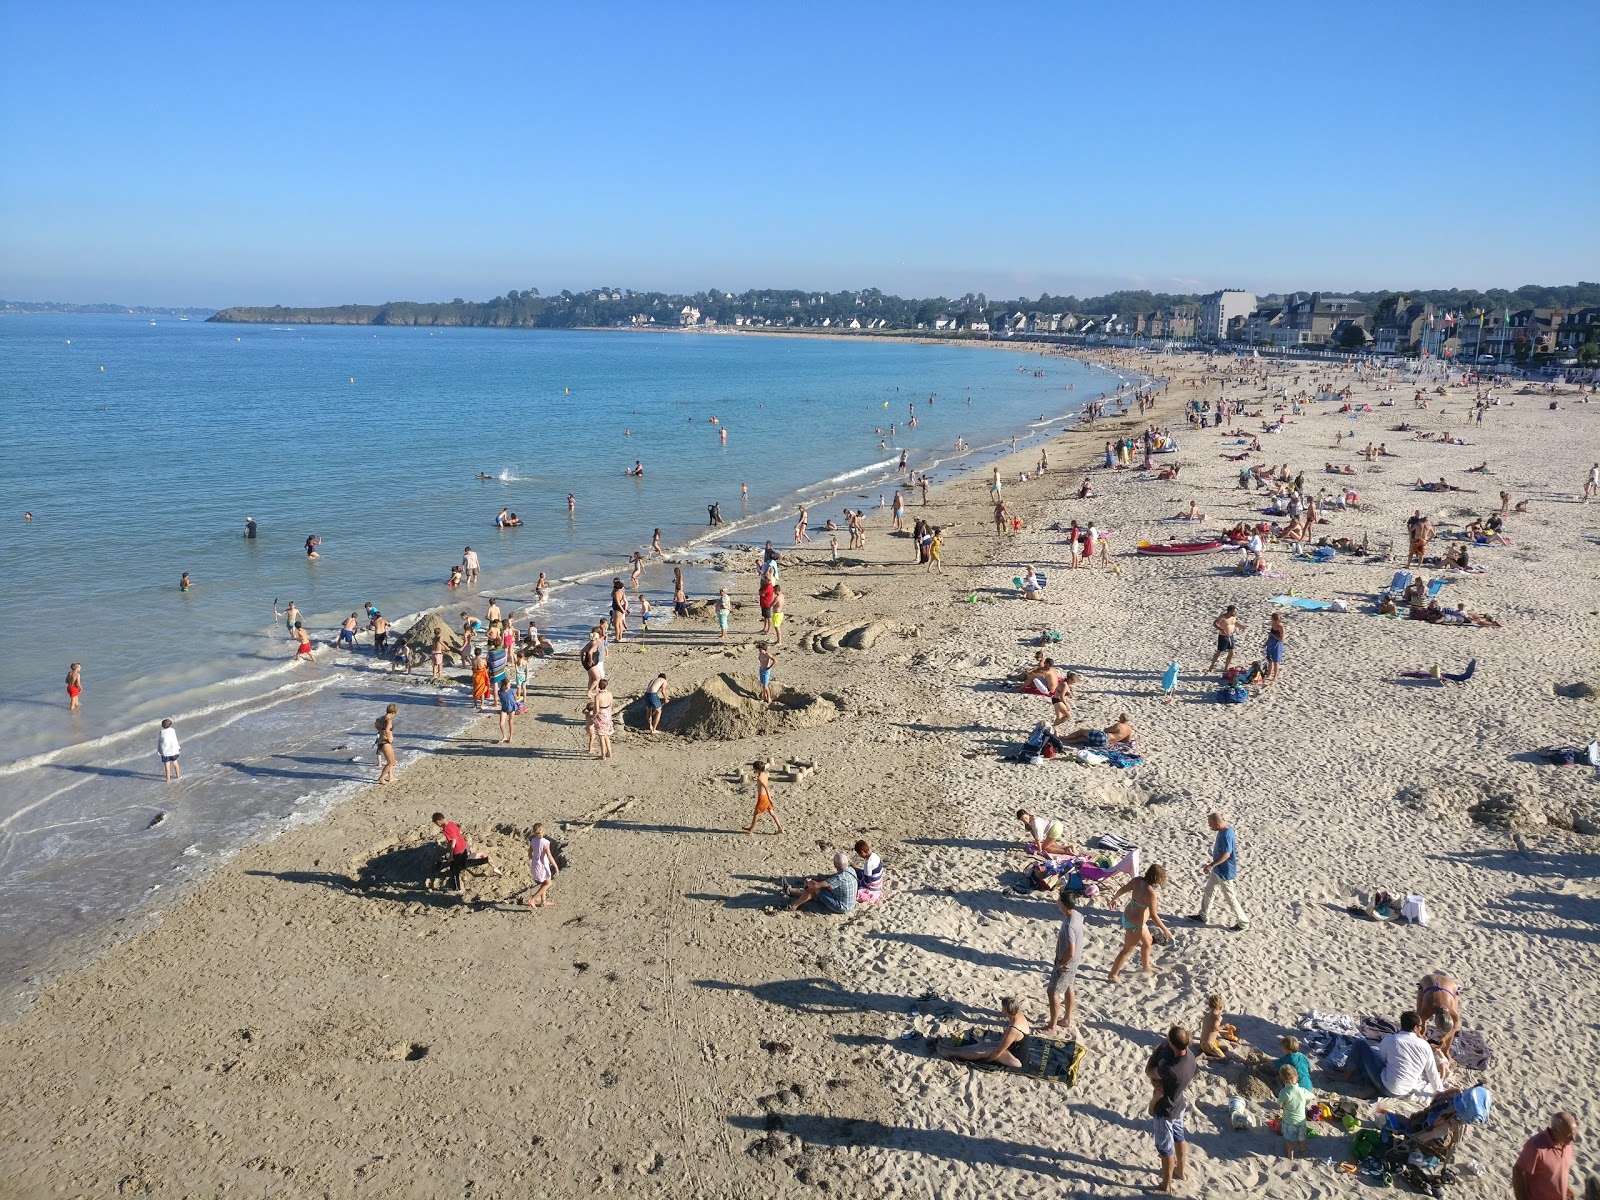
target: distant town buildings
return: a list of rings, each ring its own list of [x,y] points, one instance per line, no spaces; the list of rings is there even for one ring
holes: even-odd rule
[[[1201,297],[1194,336],[1206,341],[1218,341],[1227,339],[1231,323],[1237,318],[1242,321],[1255,309],[1257,301],[1253,293],[1241,290],[1226,289]]]
[[[1276,348],[1331,345],[1355,348],[1366,346],[1370,340],[1371,322],[1363,302],[1350,297],[1326,296],[1320,293],[1295,293],[1278,304],[1258,308],[1242,318],[1229,318],[1229,337],[1255,345],[1270,345]]]

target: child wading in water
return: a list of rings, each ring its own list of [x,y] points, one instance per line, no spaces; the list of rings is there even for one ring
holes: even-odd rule
[[[767,814],[771,819],[779,835],[784,831],[774,807],[768,784],[767,765],[765,761],[756,761],[753,765],[757,790],[756,806],[747,833],[754,834],[758,822],[763,814]]]
[[[535,889],[525,902],[534,908],[551,906],[554,902],[548,898],[549,888],[560,868],[554,858],[549,840],[544,837],[543,823],[536,823],[532,828],[529,840],[530,867]]]

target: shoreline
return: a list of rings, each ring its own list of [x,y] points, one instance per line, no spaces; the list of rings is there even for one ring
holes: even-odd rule
[[[1594,572],[1571,543],[1579,512],[1555,501],[1593,414],[1516,405],[1475,437],[1535,512],[1515,525],[1517,543],[1448,587],[1502,617],[1505,629],[1450,629],[1365,615],[1292,614],[1286,678],[1240,709],[1211,703],[1205,628],[1223,599],[1241,600],[1252,644],[1263,633],[1269,592],[1370,594],[1393,566],[1297,564],[1283,547],[1269,555],[1284,580],[1240,580],[1208,558],[1161,561],[1126,554],[1137,537],[1182,534],[1166,517],[1194,495],[1216,517],[1249,504],[1204,432],[1183,432],[1174,404],[1197,394],[1181,359],[1154,416],[1183,437],[1181,485],[1081,467],[1065,433],[1048,440],[1058,465],[1040,481],[1004,486],[1025,523],[1019,536],[995,541],[978,477],[935,488],[933,518],[950,526],[947,578],[907,568],[908,543],[874,522],[864,565],[833,569],[812,554],[785,555],[784,586],[793,598],[778,681],[846,702],[832,723],[731,742],[619,737],[612,765],[584,760],[576,668],[541,671],[537,705],[508,753],[479,725],[384,789],[367,788],[321,822],[244,851],[147,933],[49,987],[34,1010],[3,1028],[9,1093],[31,1092],[31,1112],[7,1109],[3,1159],[18,1183],[97,1190],[125,1177],[160,1194],[209,1190],[224,1179],[356,1195],[430,1194],[467,1174],[493,1193],[535,1174],[557,1189],[653,1195],[815,1194],[814,1177],[877,1196],[915,1195],[931,1167],[945,1195],[1124,1194],[1153,1178],[1138,1064],[1165,1024],[1193,1017],[1215,989],[1247,1042],[1266,1049],[1304,1007],[1389,1012],[1423,970],[1451,969],[1463,982],[1468,1021],[1490,1041],[1496,1118],[1468,1144],[1488,1172],[1453,1189],[1466,1198],[1496,1194],[1507,1157],[1553,1104],[1596,1118],[1563,1014],[1593,1004],[1600,951],[1592,925],[1594,840],[1549,823],[1486,826],[1466,814],[1471,795],[1556,813],[1561,789],[1592,803],[1595,784],[1514,757],[1583,721],[1582,703],[1551,695],[1551,663],[1593,663],[1594,620],[1571,610],[1570,587]],[[1250,933],[1233,935],[1172,920],[1179,944],[1158,954],[1156,976],[1105,985],[1115,918],[1100,905],[1089,910],[1089,962],[1078,983],[1089,1056],[1076,1089],[946,1064],[921,1051],[922,1035],[994,1023],[997,996],[1015,993],[1040,1014],[1054,905],[1006,891],[1019,872],[1012,811],[1025,798],[1066,819],[1073,839],[1121,830],[1173,873],[1169,917],[1193,904],[1207,808],[1225,805],[1240,829]],[[1146,762],[1127,771],[1000,760],[1042,711],[1001,682],[1048,627],[1062,630],[1061,657],[1080,671],[1079,724],[1132,712]],[[1195,1190],[1361,1192],[1315,1162],[1288,1169],[1269,1135],[1222,1131],[1232,1069],[1215,1069],[1197,1083]],[[848,919],[765,915],[777,880],[824,868],[825,850],[859,837],[884,848],[890,895]],[[619,700],[665,669],[677,683],[754,670],[748,609],[726,650],[689,622],[643,652],[612,650]],[[407,885],[405,871],[430,858],[435,805],[506,862],[506,880],[477,879],[464,906]],[[1412,506],[1411,470],[1477,453],[1405,440],[1400,467],[1363,476],[1364,512],[1338,518],[1335,532],[1391,534]],[[518,830],[563,821],[556,909],[516,912]],[[746,837],[750,788],[736,770],[757,753],[817,762],[811,778],[774,787],[786,834]],[[1425,931],[1364,923],[1342,912],[1357,888],[1426,893],[1435,922]],[[1108,567],[1069,572],[1052,526],[1071,515],[1117,526]],[[1269,450],[1309,468],[1326,456],[1337,413],[1315,404]],[[1397,667],[1472,653],[1484,686],[1453,690],[1395,685]],[[800,651],[800,635],[879,621],[898,627],[866,651]],[[1011,600],[1009,581],[1030,560],[1052,571],[1047,603]],[[1177,704],[1165,705],[1154,681],[1169,657],[1185,662]],[[1002,477],[1032,466],[1033,446],[1003,461]],[[1428,501],[1451,524],[1474,503]],[[1070,499],[1085,472],[1104,497]],[[81,1130],[64,1116],[97,1095]],[[841,582],[856,599],[820,598]],[[1531,970],[1555,954],[1563,971]]]
[[[92,928],[75,930],[44,948],[30,943],[26,966],[0,1006],[0,1019],[12,1019],[29,1009],[46,986],[92,964],[120,944],[158,927],[164,915],[196,889],[205,887],[233,858],[250,846],[272,841],[295,829],[323,821],[367,785],[364,777],[317,785],[278,806],[279,814],[212,857],[175,878],[156,876],[136,906],[111,912]],[[697,574],[713,578],[714,564],[731,556],[747,539],[758,543],[763,532],[787,525],[784,513],[764,511],[734,518],[731,529],[703,530],[668,556],[666,563],[681,562],[693,592]],[[459,687],[440,694],[399,677],[400,688],[382,686],[392,681],[370,659],[360,654],[321,684],[319,691],[354,686],[401,692],[416,697],[455,698]],[[955,479],[1007,453],[1004,441],[976,446],[959,454],[937,456],[934,468]],[[871,467],[802,485],[798,491],[817,507],[865,485],[879,486],[875,479],[851,480],[848,475],[882,466]],[[305,748],[296,743],[292,750],[305,756],[316,743],[349,742],[364,747],[359,721],[352,716],[348,723],[337,717],[336,726],[312,735]],[[236,715],[208,713],[226,725],[286,702],[268,696],[230,699],[222,708],[237,711]],[[589,587],[599,598],[598,582],[615,570],[599,566],[561,576],[552,583],[552,595],[568,586]],[[8,774],[60,760],[69,763],[83,748],[69,745],[6,765]],[[148,814],[137,823],[154,825],[185,806],[183,797],[169,799],[157,794],[140,807]],[[436,724],[429,738],[460,738],[479,725],[474,715],[463,709],[443,725]],[[131,745],[143,736],[140,725],[104,734],[94,745]],[[529,581],[521,587],[496,590],[517,613],[527,611],[532,597],[518,598],[533,585]],[[449,602],[399,619],[400,627],[431,612],[446,612],[475,598],[453,597]],[[424,749],[401,746],[402,771],[425,755]],[[1098,396],[1090,392],[1074,394],[1061,419]],[[194,736],[195,715],[178,712],[176,718]],[[562,668],[568,659],[537,663],[535,676],[549,667]],[[298,695],[286,698],[298,708],[308,701]],[[576,644],[561,640],[557,650],[572,650]],[[350,705],[341,703],[340,714],[349,715]],[[1028,441],[1030,432],[1025,425],[1019,436]],[[253,757],[233,749],[235,755],[253,761]],[[320,648],[325,652],[334,648],[326,641]],[[480,598],[491,590],[479,588]],[[335,777],[323,767],[327,780]]]

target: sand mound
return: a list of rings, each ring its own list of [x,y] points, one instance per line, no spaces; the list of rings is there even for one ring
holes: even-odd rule
[[[462,643],[461,635],[453,629],[435,612],[422,617],[404,633],[402,639],[412,654],[427,662],[436,633],[442,633],[447,661],[453,658],[458,659]]]
[[[698,621],[714,621],[716,615],[715,610],[716,598],[691,600],[686,603],[685,618]],[[731,601],[732,610],[736,612],[744,606],[738,600]]]
[[[836,584],[832,587],[815,594],[815,599],[831,601],[847,601],[863,598],[868,593],[856,591],[842,582]]]
[[[916,636],[917,628],[884,621],[871,621],[864,625],[853,627],[837,627],[820,630],[803,639],[801,644],[817,652],[833,652],[840,649],[869,650],[878,640],[887,635],[910,637]]]
[[[713,676],[688,693],[673,698],[663,709],[660,730],[693,740],[730,740],[769,735],[788,730],[827,724],[839,714],[840,706],[835,699],[780,687],[774,690],[775,705],[769,706],[761,702],[759,685],[752,679],[743,679],[724,673]],[[623,710],[623,722],[633,729],[646,729],[646,707],[642,696]]]

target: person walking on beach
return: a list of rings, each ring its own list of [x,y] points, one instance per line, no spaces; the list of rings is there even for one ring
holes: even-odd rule
[[[674,567],[674,583],[673,598],[674,614],[679,617],[688,617],[688,612],[686,591],[681,567]]]
[[[1512,1168],[1512,1189],[1514,1200],[1576,1200],[1576,1193],[1569,1185],[1574,1156],[1574,1145],[1578,1131],[1576,1117],[1565,1111],[1554,1113],[1545,1129],[1536,1134],[1525,1143]]]
[[[82,691],[82,675],[81,664],[75,662],[70,664],[69,671],[65,678],[66,691],[69,698],[69,713],[74,713],[79,710]]]
[[[394,782],[396,761],[393,743],[395,722],[397,715],[397,704],[390,703],[383,714],[376,718],[375,725],[376,732],[375,747],[381,766],[380,774],[377,779],[377,784],[389,784]]]
[[[754,834],[762,814],[768,815],[779,834],[784,831],[775,809],[770,792],[767,770],[767,763],[763,760],[757,760],[752,765],[757,792],[756,806],[746,833]]]
[[[559,866],[554,858],[551,843],[544,835],[543,823],[534,823],[529,839],[530,872],[535,885],[534,891],[524,901],[532,908],[553,906],[553,901],[547,898],[554,879],[559,872]]]
[[[1151,864],[1141,876],[1130,880],[1112,896],[1113,903],[1124,894],[1129,894],[1129,900],[1120,921],[1124,936],[1124,943],[1113,962],[1108,975],[1108,982],[1118,983],[1121,970],[1137,949],[1140,955],[1142,970],[1151,972],[1150,951],[1154,940],[1149,927],[1152,921],[1171,942],[1171,933],[1159,916],[1159,894],[1167,879],[1166,872],[1160,864]]]
[[[1214,895],[1220,892],[1234,919],[1233,931],[1244,931],[1248,926],[1249,920],[1237,893],[1238,864],[1237,841],[1235,832],[1220,812],[1213,811],[1207,816],[1208,827],[1215,834],[1210,861],[1202,868],[1206,880],[1199,909],[1191,919],[1200,924],[1207,924]]]
[[[1582,496],[1583,503],[1587,504],[1592,499],[1600,492],[1600,461],[1593,465],[1588,473],[1583,487]]]
[[[614,731],[614,698],[607,686],[606,680],[602,677],[594,697],[595,711],[595,733],[598,740],[599,757],[603,761],[609,761],[611,757],[611,742]]]
[[[1084,949],[1084,918],[1077,910],[1078,894],[1062,886],[1056,890],[1055,897],[1063,922],[1058,932],[1053,967],[1047,986],[1049,1023],[1043,1033],[1047,1038],[1059,1031],[1072,1032],[1075,1003],[1075,977]]]
[[[719,640],[726,641],[728,625],[732,607],[732,602],[727,589],[724,587],[719,590],[719,594],[715,604],[715,613],[719,631]]]
[[[799,504],[797,508],[797,518],[794,528],[794,541],[796,545],[811,541],[807,528],[808,520],[808,512],[806,504]]]
[[[1004,538],[1009,520],[1009,513],[1003,499],[997,498],[994,503],[993,516],[997,537]]]
[[[157,745],[158,755],[163,765],[165,781],[170,782],[181,778],[180,755],[180,745],[173,721],[168,717],[162,721],[158,734]]]
[[[501,735],[500,744],[512,745],[517,701],[514,680],[508,674],[499,681],[498,701],[499,705],[499,728]]]
[[[1161,1184],[1156,1190],[1159,1194],[1171,1194],[1173,1182],[1185,1177],[1187,1147],[1184,1114],[1187,1103],[1186,1090],[1199,1072],[1199,1063],[1191,1048],[1191,1033],[1186,1027],[1174,1025],[1146,1062],[1145,1075],[1154,1087],[1147,1111],[1152,1120],[1152,1129],[1161,1166]]]
[[[432,822],[440,831],[445,841],[450,856],[447,887],[449,891],[459,894],[462,890],[460,875],[463,870],[487,865],[496,876],[502,875],[501,869],[493,864],[488,855],[474,855],[467,839],[457,823],[447,820],[442,812],[435,812],[432,816]]]
[[[756,646],[758,657],[758,671],[762,701],[770,706],[773,702],[771,686],[773,668],[776,662],[776,658],[769,648],[768,643],[764,640],[758,642]]]

